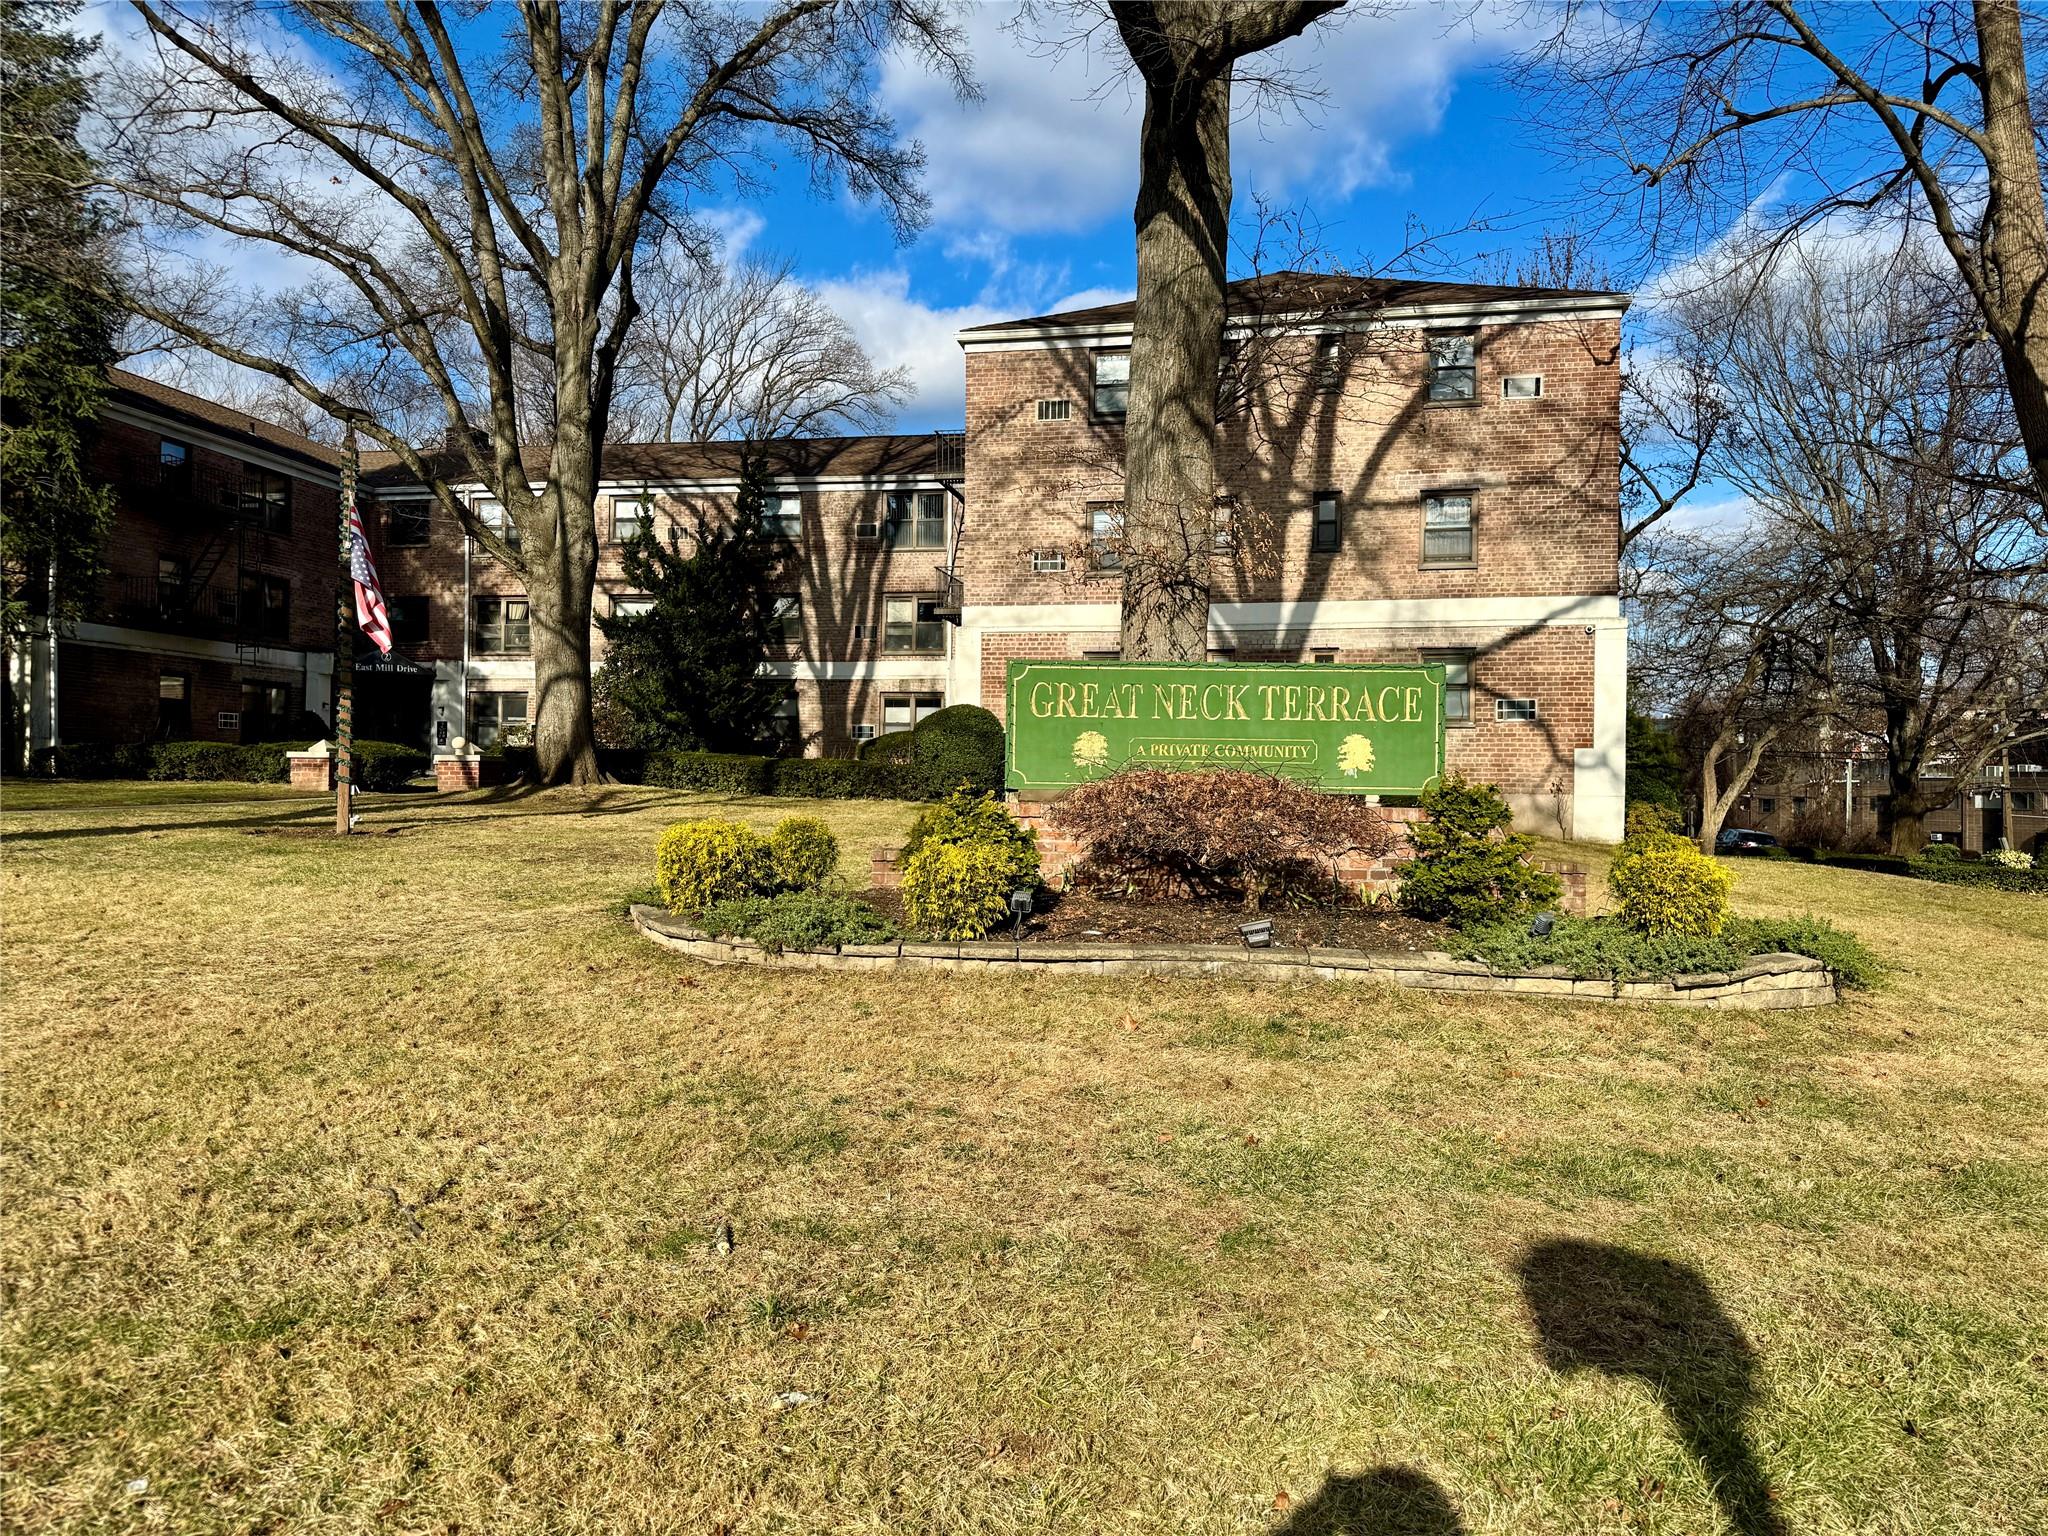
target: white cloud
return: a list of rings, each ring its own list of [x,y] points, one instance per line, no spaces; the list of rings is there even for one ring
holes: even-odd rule
[[[884,367],[906,367],[917,393],[903,413],[905,427],[958,425],[964,418],[964,370],[955,335],[961,328],[1003,319],[1009,312],[981,302],[949,307],[927,305],[910,297],[908,273],[899,269],[888,269],[815,282],[810,286],[844,319],[876,362]]]
[[[883,70],[879,94],[906,133],[921,140],[930,159],[925,180],[940,224],[966,228],[984,242],[994,233],[1080,231],[1129,210],[1134,196],[1142,94],[1127,80],[1121,46],[1109,35],[1094,49],[1077,47],[1057,56],[1034,50],[1008,26],[1015,13],[1009,5],[971,7],[964,19],[984,99],[962,104],[936,78],[909,59],[891,58]],[[1399,183],[1394,151],[1403,139],[1437,130],[1459,72],[1500,53],[1510,23],[1488,11],[1447,24],[1441,11],[1424,9],[1319,26],[1258,60],[1261,68],[1298,71],[1326,93],[1324,101],[1254,119],[1243,96],[1233,142],[1240,199],[1255,190],[1284,198],[1310,188],[1343,198],[1364,187]]]

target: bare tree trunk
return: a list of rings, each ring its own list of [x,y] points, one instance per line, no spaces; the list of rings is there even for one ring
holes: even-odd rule
[[[1997,342],[2036,486],[2048,501],[2048,203],[2044,203],[2041,166],[2032,122],[2019,0],[1976,0],[1974,11],[1980,54],[1984,149],[1988,174],[1985,253],[1993,306],[2004,326]]]
[[[1218,76],[1170,96],[1149,92],[1141,136],[1141,179],[1136,206],[1137,284],[1127,421],[1122,652],[1127,659],[1200,661],[1206,658],[1215,495],[1216,391],[1221,359],[1229,212],[1232,195],[1229,155],[1230,67]]]
[[[1746,743],[1726,790],[1721,789],[1719,782],[1721,762],[1737,733],[1732,723],[1719,733],[1704,753],[1700,768],[1700,823],[1698,841],[1703,852],[1712,855],[1729,811],[1751,783],[1768,748],[1781,732],[1775,727],[1760,732],[1753,741]]]
[[[530,709],[539,782],[585,785],[603,782],[596,754],[591,688],[591,626],[597,550],[595,510],[598,446],[591,433],[575,424],[590,419],[581,407],[567,418],[557,435],[548,486],[534,505],[534,526],[524,531],[535,692]],[[573,382],[558,388],[576,398]]]

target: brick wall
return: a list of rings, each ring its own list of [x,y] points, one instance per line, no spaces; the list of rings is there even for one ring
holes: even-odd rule
[[[1283,370],[1275,395],[1226,425],[1219,448],[1219,491],[1237,498],[1238,551],[1213,562],[1217,602],[1612,593],[1618,591],[1618,321],[1604,320],[1482,327],[1477,331],[1477,397],[1470,403],[1427,403],[1422,332],[1376,332],[1352,338],[1341,390],[1303,390],[1298,369]],[[971,351],[966,354],[969,512],[960,565],[976,604],[1114,602],[1117,579],[1085,569],[1086,505],[1121,497],[1122,427],[1090,420],[1092,353],[1078,345],[1047,350]],[[1468,569],[1421,568],[1422,494],[1468,490],[1474,497],[1475,560]],[[1331,555],[1309,551],[1312,498],[1325,489],[1339,492],[1343,509],[1342,547]],[[1499,397],[1504,373],[1542,373],[1544,397],[1510,402]],[[1066,550],[1069,568],[1062,574],[1033,574],[1031,550]],[[1067,400],[1068,421],[1037,421],[1039,399]]]

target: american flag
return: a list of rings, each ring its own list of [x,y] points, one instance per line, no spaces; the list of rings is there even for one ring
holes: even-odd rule
[[[392,647],[392,633],[386,606],[376,571],[371,559],[358,509],[352,504],[349,510],[349,561],[359,625],[383,654],[389,654]]]

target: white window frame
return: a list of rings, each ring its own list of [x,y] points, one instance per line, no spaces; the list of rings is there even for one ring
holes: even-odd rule
[[[794,492],[769,491],[762,495],[760,510],[760,524],[762,531],[770,536],[797,542],[802,538],[803,516],[801,496]]]
[[[1476,338],[1471,332],[1443,332],[1426,337],[1429,365],[1426,392],[1429,403],[1464,403],[1476,400]]]
[[[1421,564],[1426,567],[1460,568],[1476,564],[1476,497],[1472,492],[1447,490],[1424,494],[1423,501]],[[1442,536],[1462,530],[1464,535],[1464,552],[1461,556],[1431,552],[1431,533]],[[1462,521],[1452,520],[1458,504],[1462,504]]]
[[[945,550],[948,546],[949,518],[946,492],[942,491],[891,492],[888,497],[887,541],[893,548]]]
[[[1476,660],[1476,652],[1468,648],[1425,649],[1421,654],[1424,664],[1440,664],[1446,668],[1444,700],[1444,718],[1447,728],[1461,728],[1473,725],[1472,698],[1474,689],[1473,670]],[[1451,701],[1453,691],[1463,692],[1463,714],[1452,714]],[[1463,671],[1462,681],[1454,678],[1453,668]]]
[[[640,495],[614,496],[611,503],[612,535],[614,543],[622,544],[652,526],[653,511],[650,498]],[[631,524],[631,531],[622,531],[622,525]],[[626,518],[627,509],[631,509],[632,515]]]
[[[651,612],[655,606],[656,601],[651,595],[634,593],[615,593],[610,598],[611,615],[616,618],[627,618],[642,617]]]
[[[1129,386],[1130,353],[1128,349],[1107,349],[1091,353],[1091,409],[1093,417],[1099,421],[1123,421],[1127,417]],[[1114,403],[1106,406],[1106,398]]]

